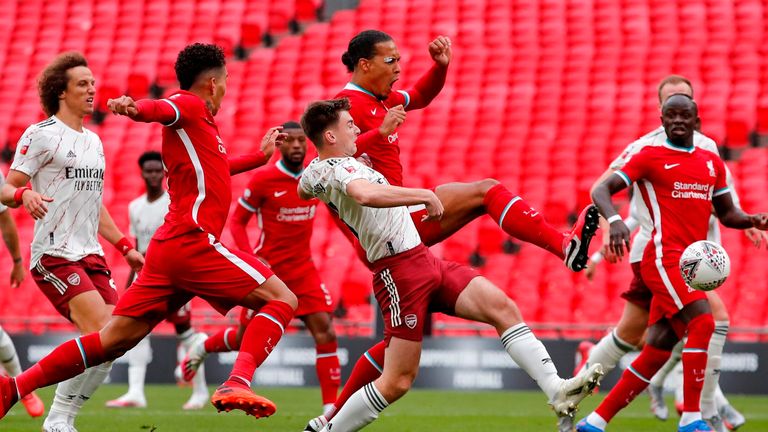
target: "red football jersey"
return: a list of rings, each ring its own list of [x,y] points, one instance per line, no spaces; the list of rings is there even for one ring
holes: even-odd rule
[[[307,201],[299,198],[297,190],[301,173],[296,174],[287,169],[281,160],[276,163],[257,169],[237,203],[246,209],[257,214],[258,222],[261,234],[253,252],[262,257],[275,269],[285,265],[296,267],[312,260],[310,245],[314,217],[318,200],[314,199]]]
[[[350,113],[362,134],[380,127],[389,108],[399,105],[403,105],[407,109],[410,102],[410,94],[404,90],[392,91],[386,100],[381,101],[368,91],[350,82],[336,97],[349,99],[351,104]],[[371,140],[369,145],[363,145],[359,139],[356,158],[365,152],[370,158],[374,169],[381,173],[394,186],[403,186],[403,169],[400,159],[400,150],[397,131],[385,138],[375,132],[376,139]]]
[[[168,102],[176,112],[176,119],[162,130],[162,156],[167,176],[168,192],[170,196],[169,210],[165,218],[165,222],[156,232],[154,237],[158,239],[168,239],[196,230],[202,230],[212,234],[218,238],[222,233],[231,203],[231,183],[227,154],[213,117],[201,98],[189,92],[181,90],[162,101]]]
[[[668,142],[661,146],[648,146],[630,159],[624,167],[616,172],[628,185],[637,181],[643,200],[650,211],[652,224],[652,240],[646,248],[646,257],[651,252],[655,258],[678,256],[690,244],[696,241],[706,239],[712,207],[712,197],[730,192],[726,182],[726,173],[724,164],[717,154],[698,148],[686,149],[674,146]]]

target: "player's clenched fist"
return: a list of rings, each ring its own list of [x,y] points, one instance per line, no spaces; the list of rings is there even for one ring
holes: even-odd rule
[[[426,196],[424,204],[427,212],[427,215],[422,216],[423,221],[437,220],[441,220],[444,210],[442,203],[433,191],[429,190],[425,190],[425,194]]]
[[[434,62],[442,66],[448,66],[452,58],[451,43],[450,38],[443,36],[439,36],[429,44],[429,52]]]
[[[23,192],[22,197],[23,205],[30,215],[36,220],[42,219],[47,213],[48,209],[46,203],[54,200],[47,196],[42,195],[34,190],[29,189]]]
[[[404,123],[406,116],[406,111],[402,105],[398,105],[389,109],[379,129],[380,134],[385,138],[394,133],[400,125]]]
[[[136,106],[135,102],[131,97],[127,96],[122,96],[115,99],[109,99],[107,103],[107,107],[112,113],[120,115],[124,115],[129,117],[133,117],[138,114],[138,110]]]

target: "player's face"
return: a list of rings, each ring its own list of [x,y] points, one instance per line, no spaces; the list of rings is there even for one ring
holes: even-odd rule
[[[690,97],[693,97],[693,92],[690,86],[683,82],[681,83],[671,84],[667,84],[663,86],[660,90],[660,104],[659,106],[660,110],[663,105],[670,96],[674,94],[684,94]]]
[[[357,152],[356,141],[357,138],[360,133],[360,129],[355,125],[351,115],[348,111],[340,111],[339,120],[337,124],[334,128],[333,132],[336,137],[338,146],[343,152],[345,156],[353,156]]]
[[[284,141],[280,144],[280,151],[284,160],[297,165],[303,163],[306,155],[307,144],[306,137],[302,129],[285,129],[281,131],[287,135]]]
[[[60,101],[60,105],[66,105],[67,109],[72,112],[83,116],[92,114],[94,110],[95,80],[93,75],[90,69],[84,66],[78,66],[67,70],[68,81],[66,90],[59,96]]]
[[[376,54],[371,60],[364,60],[372,92],[381,99],[386,99],[392,91],[393,84],[399,79],[400,71],[400,62],[401,56],[393,40],[377,43],[376,46]]]
[[[156,189],[162,187],[162,183],[164,176],[164,172],[162,162],[154,160],[148,160],[150,161],[145,161],[142,167],[142,177],[148,189],[149,188]]]
[[[212,99],[213,109],[211,114],[215,116],[221,107],[222,101],[226,92],[226,88],[228,76],[228,73],[225,66],[221,72],[215,75],[212,80],[213,84]]]
[[[691,100],[673,100],[666,104],[662,111],[662,122],[667,136],[670,141],[679,145],[687,145],[694,132],[698,118],[696,106]]]

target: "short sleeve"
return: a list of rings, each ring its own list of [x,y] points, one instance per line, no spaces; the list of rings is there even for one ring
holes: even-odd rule
[[[264,199],[265,182],[262,175],[257,171],[250,180],[238,202],[242,207],[251,212],[254,213],[262,206]]]
[[[316,196],[313,189],[311,182],[306,174],[308,173],[305,171],[304,175],[302,175],[299,182],[299,186],[301,189],[301,191],[308,195],[315,196]]]
[[[615,171],[616,175],[619,175],[628,186],[640,179],[645,177],[646,175],[649,160],[651,157],[651,153],[649,150],[652,148],[645,147],[644,149],[629,158],[623,166]]]
[[[4,175],[0,170],[0,187],[5,184],[5,179]],[[6,212],[5,211],[9,208],[7,207],[1,203],[0,204],[0,213]]]
[[[728,174],[724,162],[719,157],[715,157],[711,160],[716,174],[715,186],[713,196],[719,196],[732,191],[729,185],[727,180]]]
[[[334,169],[333,184],[332,186],[340,190],[345,194],[348,194],[346,189],[349,183],[358,179],[367,179],[366,172],[368,167],[366,167],[356,160],[352,158],[347,158],[337,165]]]
[[[32,177],[46,164],[53,158],[54,151],[50,148],[48,136],[42,129],[33,126],[27,129],[18,142],[13,162],[10,169],[18,171]]]

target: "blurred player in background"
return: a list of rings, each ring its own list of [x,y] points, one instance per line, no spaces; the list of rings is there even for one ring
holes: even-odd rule
[[[524,323],[518,307],[500,289],[468,267],[437,259],[421,241],[408,209],[412,205],[424,205],[427,212],[421,218],[439,220],[443,213],[443,206],[435,193],[426,189],[413,189],[390,185],[382,174],[352,158],[356,151],[356,139],[360,133],[349,112],[350,106],[348,99],[312,102],[302,117],[302,127],[317,148],[319,157],[310,163],[300,180],[299,195],[302,199],[319,198],[335,211],[359,240],[374,273],[374,291],[385,322],[385,360],[382,375],[353,394],[330,421],[323,425],[323,431],[345,432],[359,430],[376,419],[381,411],[408,392],[418,370],[425,319],[430,312],[440,312],[492,325],[497,331],[508,354],[539,386],[557,413],[572,413],[580,401],[590,393],[602,374],[600,365],[593,365],[587,377],[564,380],[558,376],[556,368],[544,346]]]
[[[129,215],[130,233],[136,240],[136,249],[143,254],[145,254],[150,241],[156,230],[162,225],[170,203],[170,198],[163,185],[164,171],[161,154],[155,151],[147,151],[140,156],[138,162],[145,185],[146,192],[129,203]],[[144,388],[147,365],[152,361],[152,353],[149,336],[125,354],[128,364],[128,392],[117,399],[106,402],[106,407],[117,408],[143,408],[147,406]],[[180,347],[179,351],[180,357],[177,361],[181,361],[184,355],[194,343],[205,339],[205,334],[195,332],[191,325],[191,305],[188,303],[173,314],[168,319],[174,326]],[[193,381],[193,391],[191,397],[183,406],[184,410],[200,409],[204,407],[209,396],[203,370]],[[131,271],[126,282],[127,290],[135,279],[136,273]]]
[[[641,346],[647,326],[652,294],[643,282],[640,273],[640,264],[645,247],[651,240],[650,224],[640,224],[650,219],[649,210],[643,202],[639,188],[636,184],[632,186],[629,215],[625,222],[631,232],[637,225],[641,228],[633,240],[629,258],[633,273],[633,279],[628,289],[620,295],[626,300],[623,313],[615,329],[604,337],[592,348],[589,343],[582,345],[583,364],[601,363],[608,374],[625,354]],[[715,323],[715,329],[708,348],[707,380],[702,393],[702,415],[714,425],[715,430],[723,430],[719,426],[721,414],[726,414],[730,421],[738,427],[744,423],[744,418],[724,400],[718,384],[720,362],[729,324],[728,312],[716,291],[707,292]],[[593,189],[625,165],[630,158],[648,146],[662,146],[666,141],[665,129],[661,126],[629,145],[613,162],[595,183]],[[670,75],[662,80],[658,86],[659,108],[672,94],[685,94],[693,98],[693,89],[689,80],[679,75]],[[666,420],[669,414],[663,399],[661,386],[657,386],[649,385],[653,413],[660,419]],[[682,356],[682,340],[675,348],[668,364],[661,368],[654,381],[663,383],[664,371],[670,371]],[[693,138],[694,146],[719,155],[716,143],[697,131]],[[610,252],[607,223],[603,228],[604,235],[602,252],[597,253],[595,258],[604,256],[610,262],[617,262],[617,257]],[[765,232],[752,228],[744,231],[758,248],[762,242],[767,244]],[[708,239],[720,243],[720,236],[717,218],[712,216],[709,223]],[[739,202],[730,172],[726,167],[726,177],[735,207],[739,207]],[[587,276],[591,275],[595,266],[594,261],[587,267]],[[568,430],[570,419],[562,419],[565,424],[561,430]]]
[[[15,221],[5,205],[0,204],[0,230],[4,242],[13,260],[13,266],[10,273],[10,287],[14,289],[18,288],[24,280],[26,275],[20,250],[18,233]],[[18,355],[10,336],[0,326],[0,366],[9,376],[16,376],[22,371]],[[33,391],[21,401],[30,417],[38,417],[44,414],[45,407],[42,401]],[[0,171],[0,185],[5,184],[5,178]]]
[[[300,177],[303,171],[307,147],[306,136],[297,122],[287,122],[282,125],[286,137],[279,147],[281,158],[277,163],[257,169],[238,203],[229,225],[235,242],[241,251],[254,254],[268,263],[271,269],[297,296],[299,305],[295,315],[302,319],[315,340],[316,350],[316,370],[320,385],[324,413],[335,402],[340,384],[340,367],[337,352],[337,340],[332,324],[333,300],[321,281],[312,259],[310,242],[317,202],[316,198],[309,201],[300,199],[297,192]],[[194,375],[208,353],[237,350],[245,327],[254,314],[252,310],[242,310],[240,328],[228,328],[195,345],[181,365],[186,379]],[[260,231],[256,248],[252,247],[246,229],[248,222],[256,213]]]
[[[30,269],[35,282],[60,314],[74,324],[82,335],[97,332],[107,323],[117,301],[117,292],[98,240],[98,234],[117,248],[125,257],[130,267],[137,271],[141,269],[144,261],[142,256],[116,226],[102,202],[105,163],[103,147],[99,136],[82,126],[84,117],[94,112],[95,80],[85,58],[80,53],[70,52],[60,55],[44,69],[39,80],[38,89],[43,110],[49,118],[28,128],[21,137],[1,197],[3,204],[12,207],[23,206],[36,221],[31,250]],[[59,384],[51,407],[43,427],[44,431],[74,431],[75,418],[83,405],[91,396],[109,373],[111,362],[105,362]],[[25,186],[31,181],[32,188]]]
[[[406,120],[406,111],[424,108],[438,95],[444,85],[452,55],[450,38],[443,36],[434,39],[427,47],[434,64],[417,82],[412,89],[393,91],[393,86],[400,76],[400,54],[392,36],[377,30],[366,30],[354,36],[341,60],[352,75],[350,81],[336,97],[349,99],[351,104],[350,114],[361,131],[355,156],[367,155],[373,168],[382,173],[389,183],[396,186],[403,186],[403,168],[399,157],[400,149],[397,129]],[[445,215],[439,220],[425,221],[422,217],[425,213],[423,206],[410,206],[409,211],[424,244],[430,246],[443,241],[478,217],[487,214],[509,235],[538,246],[563,259],[569,270],[580,271],[586,266],[590,241],[597,228],[598,212],[590,205],[581,212],[571,232],[563,233],[548,224],[543,215],[493,178],[470,183],[450,183],[436,186],[433,190],[444,205]],[[353,392],[380,375],[384,361],[384,343],[380,342],[365,353],[356,364],[336,403],[336,408],[340,407]],[[308,430],[314,430],[312,425],[314,418],[308,426]]]
[[[707,363],[707,350],[715,325],[706,294],[689,288],[682,279],[678,264],[681,253],[691,242],[706,239],[712,205],[722,223],[728,227],[743,229],[754,227],[760,229],[768,229],[768,214],[748,215],[734,205],[726,179],[725,165],[716,153],[698,148],[694,145],[694,133],[699,121],[697,106],[689,94],[673,94],[667,98],[662,107],[662,121],[667,139],[661,146],[647,146],[634,155],[618,170],[593,190],[592,198],[610,225],[610,249],[622,258],[625,244],[629,252],[629,231],[614,207],[610,196],[637,181],[644,202],[650,213],[648,219],[641,221],[653,235],[645,250],[640,268],[642,280],[653,294],[650,307],[649,324],[645,344],[639,356],[623,374],[620,380],[596,410],[576,425],[579,432],[596,432],[605,430],[608,422],[648,385],[652,376],[669,358],[673,347],[684,335],[688,337],[683,350],[684,394],[684,408],[678,428],[680,432],[712,431],[702,418],[700,400]]]
[[[74,339],[61,345],[15,379],[0,377],[0,417],[4,416],[16,401],[35,389],[70,378],[89,368],[118,358],[144,338],[157,324],[196,296],[203,298],[221,313],[226,313],[232,306],[239,305],[260,311],[246,329],[240,351],[228,380],[217,389],[211,400],[218,410],[242,410],[257,417],[269,416],[277,410],[273,402],[254,393],[250,387],[253,374],[278,343],[297,306],[296,297],[267,267],[251,255],[230,250],[218,240],[223,230],[231,201],[231,176],[264,164],[274,150],[275,142],[283,138],[278,127],[270,129],[262,141],[262,150],[256,154],[229,158],[214,119],[220,109],[227,85],[226,61],[222,49],[214,45],[198,43],[186,46],[178,55],[174,68],[181,88],[167,99],[135,101],[127,96],[109,100],[108,107],[113,113],[127,116],[135,121],[163,123],[162,155],[167,172],[170,203],[164,224],[157,230],[148,247],[146,264],[136,280],[119,301],[109,322],[102,331]],[[26,191],[25,203],[37,197]],[[34,206],[33,216],[41,210]]]

